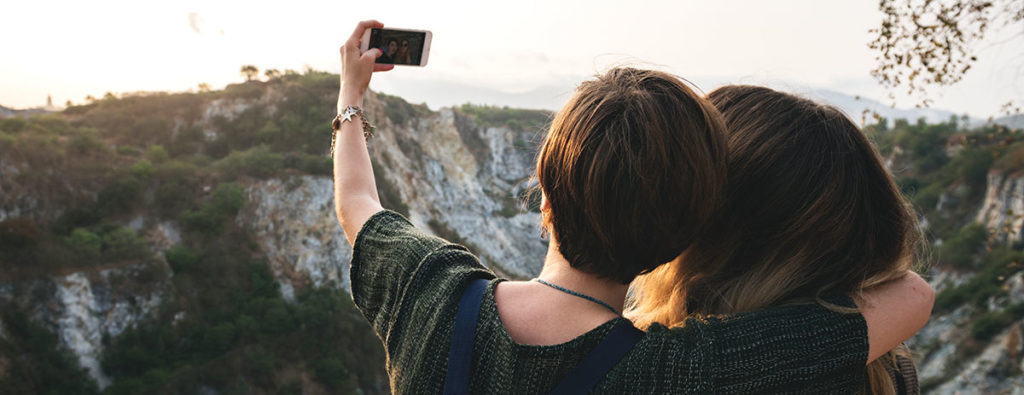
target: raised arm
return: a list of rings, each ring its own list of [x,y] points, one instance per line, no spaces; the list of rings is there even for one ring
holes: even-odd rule
[[[368,151],[363,134],[361,115],[355,115],[348,121],[341,122],[340,128],[335,131],[335,145],[333,159],[335,211],[350,244],[354,244],[356,236],[363,225],[371,216],[383,209],[380,204]],[[371,49],[361,54],[359,49],[361,37],[366,29],[383,27],[382,23],[371,20],[360,22],[351,36],[340,49],[341,59],[340,86],[337,107],[339,115],[349,106],[356,106],[362,108],[364,95],[367,89],[373,72],[390,70],[394,66],[376,64],[374,60],[381,55],[380,49]]]
[[[911,337],[927,323],[933,307],[935,295],[928,283],[915,273],[910,272],[902,278],[870,288],[853,297],[865,319],[868,329],[869,346],[868,363],[880,357]]]

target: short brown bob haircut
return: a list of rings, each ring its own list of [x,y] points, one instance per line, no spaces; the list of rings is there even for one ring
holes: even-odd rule
[[[574,268],[622,283],[629,283],[633,278],[675,258],[700,234],[723,196],[726,171],[725,125],[717,110],[679,78],[664,72],[631,68],[616,68],[580,85],[575,94],[555,117],[538,156],[537,173],[539,184],[551,208],[544,215],[543,226],[554,234],[560,252]]]

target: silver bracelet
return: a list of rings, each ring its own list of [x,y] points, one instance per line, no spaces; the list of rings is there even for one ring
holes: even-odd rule
[[[367,142],[372,137],[375,130],[375,128],[367,119],[362,109],[357,106],[349,105],[332,121],[332,134],[330,155],[332,159],[334,156],[334,151],[336,140],[336,132],[340,129],[343,122],[352,121],[352,116],[357,115],[361,119],[364,138]]]

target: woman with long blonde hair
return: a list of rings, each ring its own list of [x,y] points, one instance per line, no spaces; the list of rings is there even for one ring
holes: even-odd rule
[[[787,304],[817,303],[836,310],[848,309],[829,302],[831,295],[856,295],[866,288],[904,277],[910,271],[920,238],[916,215],[901,194],[866,137],[850,119],[835,108],[767,88],[751,86],[726,86],[709,93],[708,98],[723,115],[728,132],[727,177],[725,200],[703,235],[674,261],[638,278],[633,284],[634,297],[626,314],[641,329],[657,323],[672,327],[686,326],[687,318],[754,311]],[[908,359],[889,353],[869,356],[866,391],[877,393],[914,392],[914,388],[902,388],[903,383],[917,384],[915,380],[894,380],[890,373],[899,372],[895,361],[901,362],[906,373]]]

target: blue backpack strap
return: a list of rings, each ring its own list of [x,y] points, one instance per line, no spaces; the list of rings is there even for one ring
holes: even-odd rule
[[[628,353],[643,336],[643,332],[636,328],[628,321],[623,324],[617,325],[602,342],[589,352],[579,364],[552,390],[551,394],[586,394]]]
[[[453,328],[448,360],[444,391],[445,395],[462,395],[467,394],[472,360],[472,354],[477,322],[483,294],[489,282],[485,279],[475,279],[470,281],[463,293],[458,308]]]

